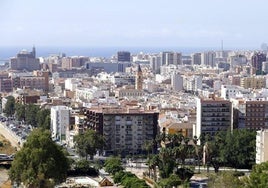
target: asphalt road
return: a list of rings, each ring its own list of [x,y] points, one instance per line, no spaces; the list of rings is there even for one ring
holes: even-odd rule
[[[11,132],[11,130],[8,130],[3,123],[0,123],[0,134],[2,134],[6,139],[10,141],[10,142],[13,147],[17,147],[19,150],[19,146],[20,147],[18,143],[19,141]]]

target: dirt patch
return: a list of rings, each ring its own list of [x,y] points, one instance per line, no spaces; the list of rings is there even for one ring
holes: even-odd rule
[[[16,152],[16,148],[12,146],[10,142],[1,134],[0,135],[0,153],[7,154],[9,155],[14,153]],[[10,182],[8,174],[8,170],[4,168],[0,168],[0,187],[3,188],[9,188],[13,187],[11,186],[11,182]]]
[[[8,180],[9,176],[8,175],[8,170],[4,169],[0,169],[0,187],[3,188],[10,188],[12,187],[11,184],[10,180]]]

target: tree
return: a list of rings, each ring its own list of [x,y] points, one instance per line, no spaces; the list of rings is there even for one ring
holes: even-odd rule
[[[158,165],[161,179],[162,178],[168,178],[173,172],[173,170],[176,166],[176,162],[172,148],[161,148],[160,153],[158,155]]]
[[[105,161],[104,165],[105,171],[109,173],[110,174],[115,175],[115,173],[120,171],[123,170],[122,164],[121,163],[121,159],[118,157],[110,157]]]
[[[256,133],[255,131],[247,130],[234,130],[233,132],[229,131],[225,133],[221,133],[219,136],[220,141],[216,141],[219,143],[220,156],[227,166],[229,166],[237,168],[252,168],[252,166],[255,162],[255,155],[256,137]]]
[[[175,174],[179,176],[180,180],[184,182],[188,182],[194,174],[194,171],[189,168],[184,168],[184,167],[182,168],[178,168],[175,173]]]
[[[5,105],[4,111],[5,115],[9,117],[14,115],[15,113],[15,98],[12,96],[8,96],[7,99],[7,101]]]
[[[215,174],[210,174],[209,176],[208,187],[227,188],[225,187],[232,188],[242,188],[243,186],[243,184],[236,175],[235,172],[231,172],[225,171],[227,172],[222,172]]]
[[[36,118],[37,126],[40,127],[44,129],[50,129],[50,110],[46,109],[39,109],[39,110],[36,114]]]
[[[159,156],[157,155],[151,155],[148,160],[149,175],[150,179],[152,176],[155,182],[157,179],[157,168],[156,168],[159,162]]]
[[[93,157],[97,152],[98,148],[100,150],[102,150],[104,145],[104,140],[102,136],[95,131],[93,130],[87,130],[87,131],[74,137],[75,146],[80,156],[85,157],[86,157],[87,160],[87,155],[90,155],[90,158],[93,159]]]
[[[27,124],[29,124],[35,127],[37,127],[37,114],[40,109],[40,107],[36,105],[32,104],[28,104],[27,106],[26,104],[26,111],[25,116],[26,120],[25,118]]]
[[[20,121],[24,120],[25,122],[25,116],[26,110],[25,109],[25,105],[18,103],[15,104],[15,108],[16,114],[15,112],[16,119]]]
[[[220,165],[222,165],[237,168],[251,168],[255,161],[255,150],[256,140],[255,142],[256,134],[254,131],[248,130],[241,130],[237,129],[237,130],[221,132],[217,133],[212,139],[208,136],[202,136],[206,138],[202,140],[206,142],[204,146],[206,154],[206,161],[213,166],[217,173]]]
[[[258,164],[254,166],[253,167],[251,174],[247,177],[244,177],[244,187],[249,188],[253,188],[257,187],[260,188],[264,188],[268,187],[268,162],[263,162],[265,163]]]
[[[64,153],[59,146],[52,141],[49,131],[44,131],[40,129],[35,129],[29,136],[21,149],[17,152],[14,160],[10,169],[9,174],[11,181],[19,183],[23,183],[27,187],[54,187],[54,184],[58,184],[66,179],[67,173],[69,166],[68,160]]]
[[[180,177],[174,174],[170,175],[168,178],[162,179],[159,183],[160,187],[167,188],[171,188],[176,187],[182,184],[182,182],[180,178],[178,178]]]

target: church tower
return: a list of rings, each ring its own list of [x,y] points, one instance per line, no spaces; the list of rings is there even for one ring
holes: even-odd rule
[[[143,80],[142,71],[140,66],[139,64],[136,72],[135,88],[137,90],[142,90],[143,86]]]

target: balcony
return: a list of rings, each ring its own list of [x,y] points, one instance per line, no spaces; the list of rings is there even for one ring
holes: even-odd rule
[[[130,126],[131,124],[132,126],[132,121],[126,121],[126,125]]]

